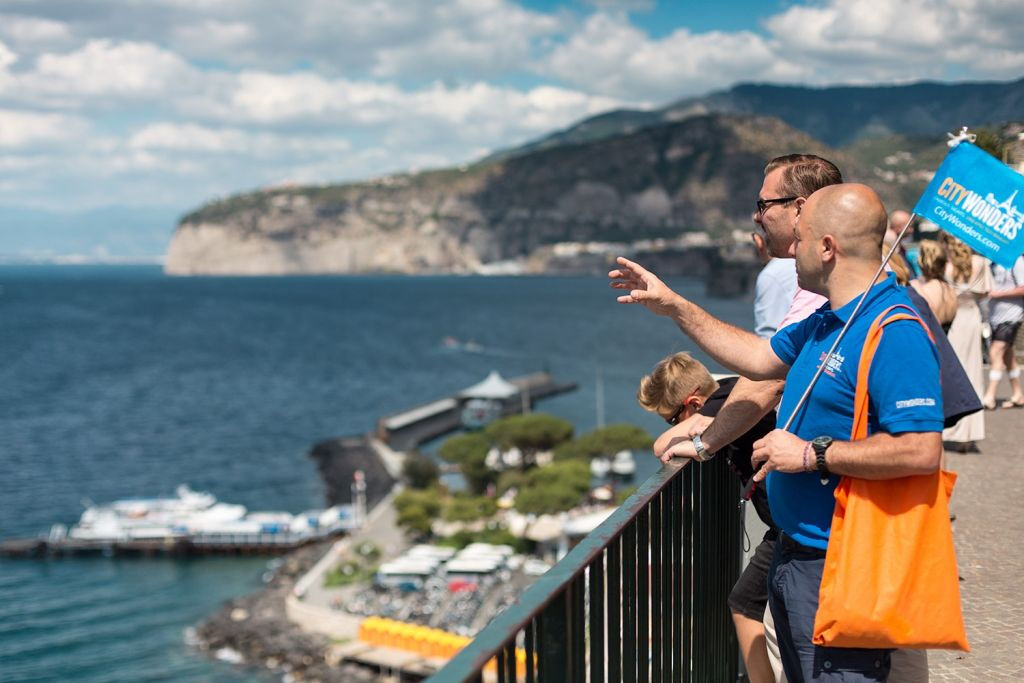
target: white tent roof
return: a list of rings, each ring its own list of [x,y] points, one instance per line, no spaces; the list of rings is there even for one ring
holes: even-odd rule
[[[459,396],[465,398],[498,399],[503,399],[511,397],[519,393],[519,388],[506,380],[496,371],[492,371],[483,381],[460,392]]]
[[[609,517],[617,508],[613,506],[601,509],[569,520],[564,524],[563,529],[564,533],[570,536],[583,536],[588,534]]]

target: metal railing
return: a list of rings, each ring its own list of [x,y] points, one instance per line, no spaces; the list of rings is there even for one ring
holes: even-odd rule
[[[737,680],[739,656],[726,599],[738,576],[741,562],[742,517],[738,507],[739,483],[723,457],[703,464],[674,463],[663,466],[606,520],[525,591],[518,601],[501,613],[442,669],[427,680],[431,683],[479,681],[557,683],[584,682],[597,683],[683,681],[733,683]]]

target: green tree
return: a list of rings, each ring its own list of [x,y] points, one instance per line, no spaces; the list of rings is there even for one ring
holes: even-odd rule
[[[526,473],[519,470],[506,470],[499,475],[496,486],[496,493],[500,496],[513,487],[520,491],[526,482]]]
[[[443,516],[446,521],[454,522],[458,521],[467,522],[493,516],[497,510],[494,500],[485,496],[475,496],[457,495],[448,500],[443,512]]]
[[[649,449],[653,444],[653,440],[646,431],[635,425],[620,423],[606,426],[592,431],[572,441],[560,445],[555,451],[554,456],[556,460],[564,460],[576,458],[582,458],[591,459],[598,456],[610,456],[622,450],[640,450]]]
[[[397,514],[396,524],[414,536],[430,535],[432,522],[440,515],[442,495],[441,489],[435,488],[421,490],[407,489],[398,494],[395,498],[394,504]]]
[[[441,458],[450,463],[459,464],[468,458],[478,455],[486,456],[491,445],[489,440],[479,433],[466,433],[453,436],[446,440],[441,446],[438,453]]]
[[[578,504],[589,489],[590,479],[589,464],[580,460],[568,460],[554,463],[546,467],[534,469],[527,473],[526,481],[517,494],[515,505],[516,509],[525,514],[537,514],[554,513],[571,509]]]
[[[416,536],[425,536],[431,534],[431,527],[434,517],[429,514],[422,506],[417,505],[413,505],[405,508],[399,512],[396,521],[397,525],[405,530],[409,533]]]
[[[460,471],[466,481],[468,487],[473,493],[480,495],[485,494],[489,486],[497,480],[498,473],[486,465],[486,451],[482,453],[476,452],[466,456],[459,464]]]
[[[418,453],[412,453],[406,457],[402,469],[403,478],[412,489],[426,489],[438,482],[439,468],[430,458]]]
[[[484,433],[492,442],[505,449],[515,447],[521,450],[525,456],[531,456],[539,451],[548,450],[572,438],[574,429],[570,422],[551,415],[540,413],[532,413],[521,415],[514,415],[499,419],[487,426]]]
[[[407,489],[395,496],[394,505],[399,514],[410,508],[420,508],[432,518],[436,518],[440,514],[441,506],[442,494],[440,490],[436,488],[421,490]]]

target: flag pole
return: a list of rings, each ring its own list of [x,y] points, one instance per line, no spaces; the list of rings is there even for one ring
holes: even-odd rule
[[[812,377],[800,398],[790,414],[782,430],[788,431],[800,409],[809,396],[816,382],[832,357],[861,308],[872,288],[876,283],[907,232],[916,215],[912,213],[888,252],[883,259],[879,268],[865,290],[861,295],[855,307],[823,360]],[[745,486],[741,495],[741,502],[749,499],[756,484],[752,477]]]

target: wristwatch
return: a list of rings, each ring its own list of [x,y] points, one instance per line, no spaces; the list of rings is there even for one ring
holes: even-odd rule
[[[713,454],[708,453],[699,435],[696,434],[691,437],[691,441],[694,447],[696,455],[696,459],[700,462],[704,462],[712,458]]]
[[[833,438],[829,436],[818,436],[812,440],[811,444],[815,453],[816,463],[817,469],[820,476],[820,482],[823,486],[828,485],[830,473],[827,467],[825,454],[827,449],[833,442]]]

